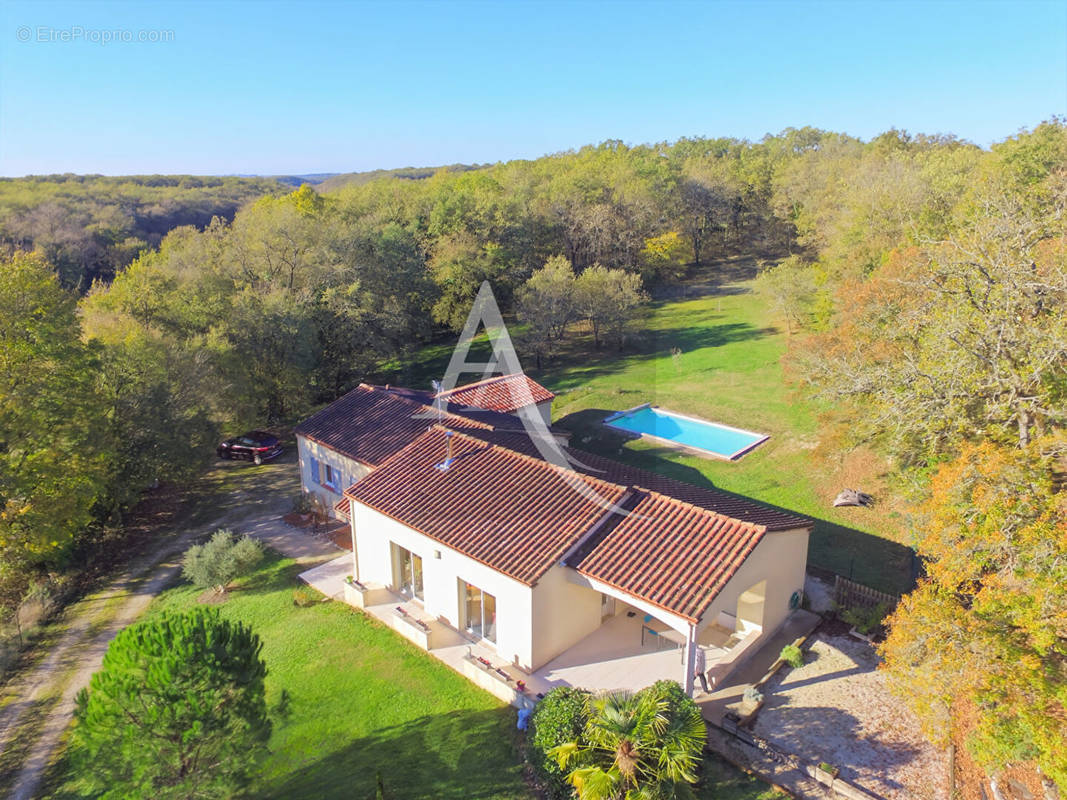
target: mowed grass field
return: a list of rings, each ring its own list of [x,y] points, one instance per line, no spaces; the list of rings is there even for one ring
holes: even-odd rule
[[[738,259],[704,270],[672,298],[651,302],[624,351],[605,345],[596,351],[590,334],[575,324],[555,357],[537,371],[530,357],[524,369],[558,394],[553,406],[554,422],[574,432],[571,444],[700,485],[711,486],[815,519],[808,563],[886,591],[904,592],[912,585],[912,552],[906,544],[905,527],[889,495],[884,462],[865,448],[842,452],[819,447],[818,408],[803,385],[788,383],[782,362],[790,342],[784,328],[753,289],[751,260]],[[769,435],[769,440],[734,463],[689,454],[645,441],[624,439],[599,424],[610,413],[648,402],[670,410]],[[427,347],[408,362],[394,366],[391,380],[397,384],[428,387],[430,378],[443,376],[454,341]],[[832,508],[833,497],[845,487],[868,491],[881,502],[874,508]],[[470,361],[488,356],[488,348],[483,341],[471,351]],[[521,350],[522,326],[515,325],[511,331]]]
[[[217,606],[223,616],[250,624],[263,640],[263,656],[268,666],[267,699],[275,718],[270,753],[249,796],[260,798],[373,799],[377,776],[380,772],[387,798],[411,800],[436,798],[462,800],[533,798],[534,793],[524,779],[515,712],[376,621],[338,602],[318,602],[302,608],[293,602],[301,566],[270,552],[256,573],[237,582],[225,602]],[[720,800],[767,800],[780,796],[766,784],[710,756],[698,796]],[[203,592],[183,582],[157,597],[146,616],[193,608]],[[51,775],[46,797],[80,798],[76,776],[61,757]]]

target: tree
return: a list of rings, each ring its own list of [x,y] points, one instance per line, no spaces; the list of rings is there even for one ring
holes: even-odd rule
[[[88,789],[98,798],[229,798],[247,786],[272,730],[263,693],[267,668],[261,657],[262,642],[245,624],[222,619],[216,609],[199,608],[184,614],[165,613],[156,619],[127,627],[110,644],[101,669],[77,698],[70,756]]]
[[[527,339],[535,353],[538,367],[541,368],[542,358],[550,353],[555,341],[562,339],[569,323],[574,320],[576,313],[575,296],[575,277],[570,261],[560,255],[549,259],[544,266],[532,275],[517,292],[516,303],[519,318],[530,326]]]
[[[228,529],[219,529],[206,544],[192,546],[186,552],[183,558],[183,574],[198,587],[207,589],[213,587],[218,594],[222,594],[230,582],[236,578],[249,572],[263,557],[263,550],[259,542],[247,536],[240,537]]]
[[[0,261],[0,582],[15,581],[25,585],[35,569],[60,563],[76,535],[92,522],[98,502],[106,507],[109,489],[108,466],[112,453],[105,407],[97,385],[97,351],[83,344],[73,298],[60,287],[50,265],[38,254],[19,253]]]
[[[641,287],[640,276],[621,269],[607,269],[599,265],[594,265],[583,272],[575,281],[573,295],[575,307],[579,315],[590,323],[594,336],[595,348],[600,348],[600,333],[605,330],[615,337],[619,347],[623,346],[627,326],[634,317],[640,304],[648,299]]]
[[[756,289],[766,300],[771,310],[786,320],[787,336],[810,323],[815,305],[818,289],[812,265],[806,264],[796,256],[790,256],[776,265],[765,267],[759,273],[756,283]]]
[[[1067,498],[1056,487],[1056,474],[1067,451],[1067,440],[1061,436],[1034,441],[1022,448],[988,442],[964,446],[957,458],[942,465],[932,478],[929,494],[918,508],[919,551],[926,563],[926,577],[890,618],[890,632],[881,650],[892,685],[918,714],[929,737],[944,744],[955,729],[958,712],[966,707],[978,723],[967,739],[969,749],[991,776],[1012,763],[1035,762],[1043,773],[1067,790],[1067,592]]]
[[[576,789],[579,800],[635,800],[640,797],[671,798],[693,797],[690,785],[696,781],[706,734],[705,724],[698,707],[673,681],[662,681],[635,694],[616,692],[588,697],[586,704],[587,719],[581,738],[553,748],[550,752],[555,755],[561,768],[570,770],[567,778]]]
[[[646,274],[666,283],[676,282],[685,276],[686,271],[685,262],[688,250],[678,231],[669,231],[646,239],[641,254],[641,262]]]
[[[1067,421],[1067,256],[1062,216],[1054,209],[991,180],[960,213],[963,218],[956,231],[943,241],[895,251],[867,281],[846,283],[840,290],[842,308],[835,328],[811,347],[806,362],[807,378],[838,401],[851,399],[861,401],[866,411],[858,420],[864,430],[880,437],[905,464],[921,463],[948,452],[961,442],[978,438],[1013,439],[1023,447],[1032,436]]]

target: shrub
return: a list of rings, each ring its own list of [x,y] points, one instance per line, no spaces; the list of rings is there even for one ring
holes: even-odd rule
[[[804,657],[803,653],[799,647],[793,644],[789,644],[782,648],[779,658],[794,668],[801,667],[804,663]]]
[[[838,612],[841,619],[853,626],[860,632],[866,635],[877,629],[886,615],[888,609],[885,603],[880,603],[872,607],[857,606]]]
[[[300,514],[309,514],[312,510],[312,503],[309,494],[305,493],[302,493],[295,496],[292,504],[293,512]]]
[[[546,797],[550,800],[560,800],[573,797],[573,790],[566,780],[566,771],[561,769],[555,757],[548,755],[548,751],[567,742],[575,741],[581,736],[586,720],[586,699],[589,692],[568,687],[559,687],[550,691],[536,707],[531,719],[528,760],[542,782]]]
[[[192,546],[186,552],[183,558],[183,575],[200,588],[214,587],[217,593],[223,593],[227,585],[236,578],[249,572],[263,557],[262,545],[257,541],[246,536],[241,538],[228,529],[219,529],[206,544]]]
[[[743,701],[751,703],[758,703],[764,700],[764,695],[754,686],[750,686],[745,689],[743,696]]]
[[[265,753],[271,729],[264,693],[265,665],[260,655],[262,646],[258,636],[242,623],[222,619],[216,609],[198,608],[184,614],[170,614],[123,629],[109,645],[101,670],[92,676],[89,688],[78,693],[70,757],[89,795],[96,797],[223,798],[235,796],[248,785],[259,757]]]

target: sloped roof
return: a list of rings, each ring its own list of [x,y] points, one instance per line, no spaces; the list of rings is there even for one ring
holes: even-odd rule
[[[374,468],[405,447],[434,424],[439,416],[435,410],[414,400],[380,388],[362,384],[333,403],[311,416],[296,427],[294,432]],[[446,413],[444,417],[449,424],[462,428],[493,429],[490,422]]]
[[[510,413],[529,405],[551,400],[555,397],[553,393],[523,373],[515,373],[495,377],[458,387],[448,392],[438,394],[452,403],[505,413]]]
[[[345,497],[374,509],[462,553],[531,586],[607,512],[598,499],[609,507],[620,499],[627,489],[552,466],[547,462],[460,433],[434,427],[345,491]],[[450,437],[452,460],[447,470],[438,469],[448,454]]]
[[[570,457],[573,468],[580,472],[615,484],[639,487],[742,521],[764,526],[771,531],[778,531],[812,527],[812,520],[796,514],[762,505],[756,501],[717,489],[700,487],[656,473],[631,466],[581,449],[567,446],[562,449]],[[537,457],[542,457],[528,433],[483,429],[469,431],[470,435]]]
[[[620,516],[616,524],[595,535],[567,563],[581,573],[696,623],[762,539],[767,530],[764,526],[737,520],[655,492],[640,492],[625,516]]]

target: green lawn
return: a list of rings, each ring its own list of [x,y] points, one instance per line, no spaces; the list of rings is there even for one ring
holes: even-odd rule
[[[257,573],[239,584],[219,610],[224,616],[250,623],[264,642],[263,655],[268,665],[268,705],[275,708],[284,691],[288,696],[288,713],[275,724],[271,750],[253,794],[258,797],[374,798],[376,772],[380,772],[391,798],[525,798],[530,796],[521,777],[514,728],[515,712],[379,624],[339,603],[327,602],[300,609],[292,603],[297,573],[306,567],[272,554]],[[200,591],[184,583],[163,593],[153,604],[148,615],[167,609],[180,610],[196,605]],[[73,787],[55,792],[64,796]]]
[[[325,602],[302,608],[293,604],[296,575],[306,567],[270,552],[262,567],[246,580],[239,581],[220,611],[224,616],[251,624],[264,642],[263,656],[268,665],[267,701],[278,714],[268,756],[252,795],[265,798],[374,798],[376,772],[381,773],[389,798],[453,798],[460,800],[533,797],[522,776],[514,711],[382,625],[341,603]],[[721,800],[765,800],[773,795],[767,785],[711,758],[701,796]],[[147,615],[193,607],[202,592],[183,582],[156,598]],[[61,758],[49,781],[49,797],[78,797],[75,780]],[[283,693],[288,696],[286,713],[276,711]]]
[[[912,551],[901,544],[904,527],[890,500],[873,509],[831,507],[831,500],[845,486],[871,491],[882,501],[889,500],[884,463],[865,450],[829,455],[818,450],[817,410],[803,387],[788,384],[781,364],[789,339],[753,290],[745,261],[737,260],[726,266],[733,271],[719,286],[713,269],[691,282],[687,298],[652,303],[627,351],[593,350],[591,337],[574,325],[558,355],[539,372],[526,362],[525,370],[558,394],[553,406],[554,421],[574,432],[573,444],[696,484],[715,487],[811,517],[817,521],[810,544],[809,563],[887,591],[902,592],[911,587]],[[599,425],[607,414],[644,403],[771,435],[768,441],[735,463],[694,456],[640,441],[626,442]],[[428,389],[430,378],[443,376],[455,339],[428,346],[406,361],[389,365],[381,380]],[[489,351],[483,340],[468,359],[483,360]],[[521,342],[521,326],[512,326],[513,338]]]

